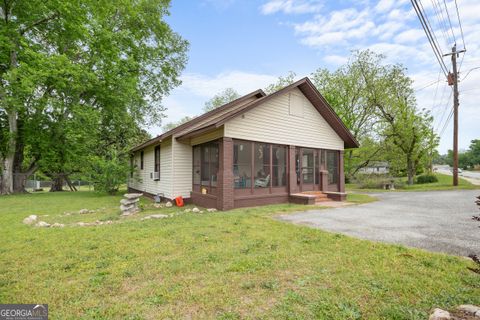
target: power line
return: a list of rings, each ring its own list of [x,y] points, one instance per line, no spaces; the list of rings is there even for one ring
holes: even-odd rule
[[[434,39],[429,29],[423,14],[418,4],[417,0],[411,0],[412,5],[414,8],[424,30],[427,36],[429,42],[442,69],[445,76],[446,78],[448,73],[448,69],[445,64],[443,60],[442,56],[438,47],[434,40]]]
[[[471,71],[478,69],[480,69],[480,67],[476,67],[469,69],[465,76],[461,79],[461,81],[465,80],[465,78],[469,75]]]
[[[455,0],[455,4],[456,8],[457,16],[459,22],[459,26],[460,28],[461,34],[464,50],[466,50],[466,46],[465,43],[463,30],[460,17],[459,15],[459,11],[458,7],[457,0]]]
[[[443,0],[445,8],[446,13],[448,18],[448,20],[452,34],[454,42],[455,44],[456,42],[456,40],[451,21],[450,16],[447,5],[445,0]]]
[[[448,105],[453,92],[452,90],[451,90],[444,108],[444,112],[442,114],[440,121],[439,120],[437,129],[439,129],[443,121],[443,119],[447,110],[448,110]]]

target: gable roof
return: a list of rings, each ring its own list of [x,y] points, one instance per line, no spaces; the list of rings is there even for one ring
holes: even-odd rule
[[[131,149],[130,151],[133,152],[140,150],[151,145],[159,143],[163,140],[171,136],[184,131],[190,131],[196,128],[201,125],[203,121],[209,121],[219,115],[224,111],[231,109],[230,111],[234,110],[238,107],[242,106],[247,101],[251,99],[258,99],[266,96],[262,89],[259,89],[252,92],[230,102],[212,110],[201,115],[172,129],[137,146]]]
[[[332,128],[344,142],[345,148],[356,148],[360,145],[342,121],[309,79],[306,77],[267,96],[262,90],[255,91],[198,117],[140,145],[130,151],[136,151],[148,146],[159,142],[163,139],[175,134],[178,139],[187,139],[220,127],[230,120],[274,98],[286,93],[294,88],[298,88],[312,104]],[[252,98],[256,98],[253,101],[247,101]]]

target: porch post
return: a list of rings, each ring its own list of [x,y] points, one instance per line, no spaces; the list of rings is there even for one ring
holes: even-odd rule
[[[296,153],[296,147],[291,145],[290,145],[288,149],[288,176],[289,194],[293,194],[298,192],[297,184],[296,169],[296,161],[295,157]]]
[[[339,152],[339,192],[344,193],[345,191],[345,185],[344,166],[344,152],[345,151],[341,150]]]
[[[326,167],[326,163],[327,159],[326,160],[327,155],[326,154],[326,150],[322,149],[320,151],[321,156],[320,169],[321,191],[325,192],[328,191],[328,171]]]
[[[233,161],[233,142],[232,138],[227,137],[223,137],[220,141],[219,146],[219,169],[217,181],[217,208],[221,210],[228,210],[234,208],[234,194]]]

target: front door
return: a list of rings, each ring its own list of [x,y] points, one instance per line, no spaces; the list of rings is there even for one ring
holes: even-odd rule
[[[315,174],[318,169],[319,163],[318,150],[314,149],[304,148],[298,148],[297,151],[296,162],[297,160],[297,183],[301,192],[319,190],[319,182],[318,175]]]

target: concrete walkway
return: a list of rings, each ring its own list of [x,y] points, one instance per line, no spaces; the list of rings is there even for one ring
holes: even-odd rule
[[[396,192],[376,194],[380,201],[361,205],[331,209],[313,210],[295,214],[278,216],[278,219],[299,224],[303,224],[329,231],[341,233],[359,238],[398,244],[457,255],[466,256],[473,253],[480,254],[480,223],[472,220],[472,215],[480,213],[474,202],[476,196],[480,195],[480,190],[460,190],[456,191],[406,192]]]

